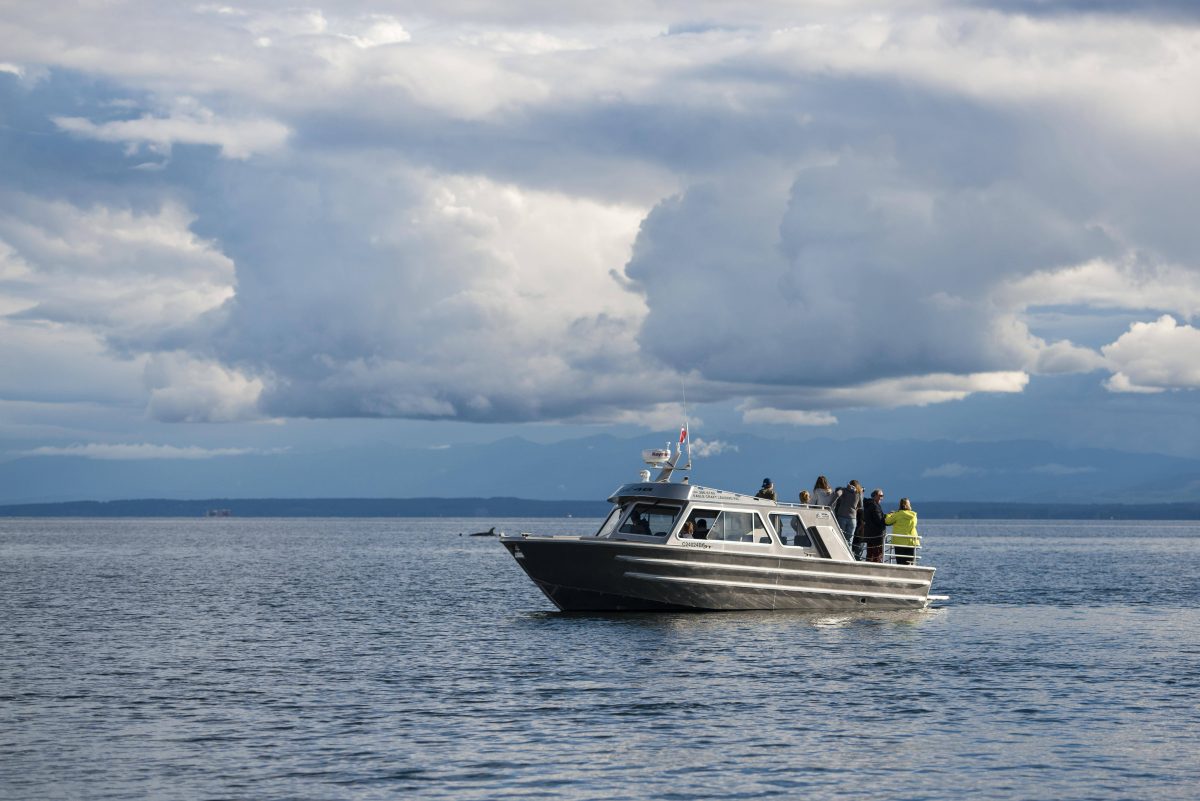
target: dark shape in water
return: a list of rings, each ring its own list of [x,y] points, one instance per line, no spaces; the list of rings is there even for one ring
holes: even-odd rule
[[[471,533],[469,536],[474,537],[486,537],[497,536],[495,531],[495,527],[493,525],[488,531]]]

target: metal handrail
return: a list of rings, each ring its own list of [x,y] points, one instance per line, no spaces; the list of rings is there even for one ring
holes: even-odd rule
[[[896,563],[895,545],[892,540],[894,532],[887,532],[884,537],[884,552],[883,556],[884,562]],[[913,549],[912,564],[917,564],[920,560],[919,552],[923,547],[919,542],[919,535],[916,535],[918,539],[918,545],[908,545],[898,546]],[[914,535],[897,535],[907,538]]]

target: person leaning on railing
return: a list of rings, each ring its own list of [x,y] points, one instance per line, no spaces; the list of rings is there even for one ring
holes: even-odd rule
[[[917,531],[917,514],[912,510],[911,501],[907,498],[901,498],[898,510],[887,514],[885,521],[886,525],[892,526],[892,540],[896,564],[910,565],[914,563],[915,550],[920,544],[919,535]]]

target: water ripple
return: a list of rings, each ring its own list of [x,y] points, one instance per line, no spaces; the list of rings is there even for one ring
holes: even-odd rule
[[[710,798],[919,799],[954,798],[1191,799],[1199,782],[1200,611],[1200,526],[932,522],[924,531],[946,605],[926,612],[857,616],[795,613],[558,615],[495,541],[459,539],[465,520],[0,521],[0,798],[157,798],[703,799]],[[587,530],[594,521],[505,521],[502,528]]]

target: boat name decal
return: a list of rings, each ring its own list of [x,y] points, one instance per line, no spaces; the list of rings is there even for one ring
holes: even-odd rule
[[[684,541],[679,544],[686,548],[691,548],[710,549],[713,547],[709,544],[704,542],[688,542]]]
[[[716,500],[720,499],[733,500],[737,500],[739,496],[733,493],[697,488],[692,491],[692,500]]]

